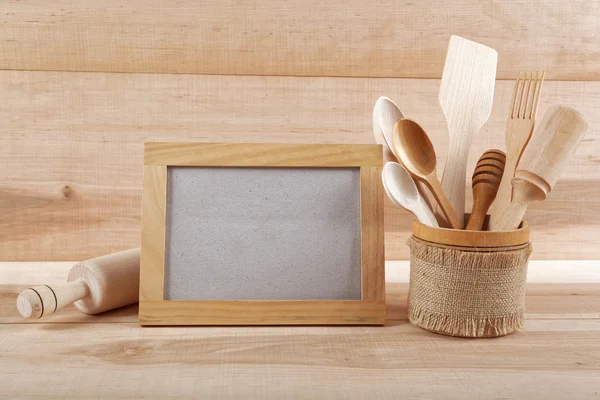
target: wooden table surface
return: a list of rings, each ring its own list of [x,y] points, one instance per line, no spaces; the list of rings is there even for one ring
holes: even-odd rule
[[[96,316],[83,315],[72,306],[46,319],[27,324],[17,314],[15,300],[20,290],[35,284],[61,282],[73,263],[0,263],[0,398],[39,396],[46,398],[260,398],[328,398],[458,398],[539,398],[566,399],[600,397],[600,261],[530,262],[527,292],[527,318],[524,330],[503,338],[471,340],[447,337],[430,333],[411,325],[406,318],[408,262],[387,262],[388,321],[384,327],[221,327],[143,328],[137,325],[137,306],[131,306]]]

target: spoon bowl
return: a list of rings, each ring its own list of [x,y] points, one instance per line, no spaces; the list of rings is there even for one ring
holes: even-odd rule
[[[373,109],[373,129],[376,142],[383,145],[383,152],[384,162],[396,161],[401,163],[398,156],[394,151],[393,144],[393,131],[396,121],[404,118],[403,113],[393,101],[387,97],[381,96],[376,102]],[[425,186],[422,182],[417,181],[416,183],[420,196],[427,204],[431,208],[431,201],[427,193]]]
[[[411,170],[418,171],[419,175],[426,176],[435,172],[436,166],[436,156],[434,147],[426,134],[419,124],[409,118],[405,118],[398,121],[395,128],[397,131],[397,143],[394,147],[405,166]]]
[[[393,133],[393,148],[402,163],[413,176],[426,184],[434,196],[448,222],[453,229],[462,229],[463,225],[457,216],[441,186],[436,171],[436,157],[435,150],[428,136],[418,123],[412,120],[404,118],[396,122]]]
[[[440,227],[431,209],[428,205],[422,198],[412,177],[400,164],[393,162],[389,162],[385,164],[382,173],[382,180],[385,191],[387,195],[396,206],[404,208],[411,212],[421,223],[435,227]]]
[[[404,118],[403,114],[399,108],[392,100],[382,95],[375,103],[373,111],[373,128],[377,143],[387,146],[387,151],[392,153],[397,160],[397,155],[393,154],[392,136],[394,125],[397,120]]]

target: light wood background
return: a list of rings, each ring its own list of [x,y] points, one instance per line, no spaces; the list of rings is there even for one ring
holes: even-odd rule
[[[598,235],[600,224],[600,42],[600,1],[504,1],[413,2],[315,1],[165,1],[4,1],[0,32],[0,260],[78,260],[139,245],[143,141],[216,141],[318,143],[372,143],[371,110],[379,95],[391,96],[408,116],[420,122],[431,135],[443,166],[448,133],[436,98],[449,35],[458,34],[496,48],[499,53],[498,80],[493,115],[473,143],[469,172],[482,152],[490,147],[503,148],[504,123],[514,80],[520,69],[546,69],[548,78],[540,104],[540,115],[553,103],[578,108],[590,122],[590,133],[547,201],[532,206],[526,215],[533,228],[534,259],[599,259]],[[386,258],[407,259],[410,216],[386,203]]]

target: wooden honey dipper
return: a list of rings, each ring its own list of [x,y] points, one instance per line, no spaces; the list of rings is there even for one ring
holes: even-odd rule
[[[473,199],[473,206],[471,216],[465,230],[482,230],[488,210],[496,196],[502,177],[506,160],[506,154],[499,150],[494,149],[484,152],[477,163],[472,177]]]

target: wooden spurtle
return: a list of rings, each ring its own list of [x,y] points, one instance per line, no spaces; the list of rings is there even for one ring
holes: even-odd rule
[[[453,229],[462,229],[463,226],[457,217],[441,186],[437,176],[436,165],[436,156],[434,148],[426,133],[415,121],[405,118],[396,122],[393,133],[393,144],[394,152],[398,155],[406,169],[410,172],[412,176],[426,184],[434,196],[443,213]]]
[[[439,102],[444,113],[448,125],[449,137],[449,146],[448,155],[442,179],[442,187],[447,196],[462,226],[463,223],[465,204],[465,190],[467,162],[472,140],[474,136],[488,119],[491,112],[494,93],[498,53],[493,49],[458,36],[452,36],[449,44],[439,92]]]
[[[477,164],[472,177],[473,199],[473,206],[471,216],[465,230],[482,230],[488,210],[495,197],[498,190],[504,169],[504,165],[506,160],[506,155],[499,150],[487,150],[480,158]]]
[[[137,248],[103,256],[75,264],[71,269],[67,278],[67,283],[60,285],[41,285],[24,290],[17,298],[17,307],[22,317],[37,319],[54,313],[67,305],[74,303],[79,310],[87,314],[95,314],[138,302],[139,294],[140,249]]]
[[[544,200],[558,180],[569,160],[581,142],[588,128],[588,124],[581,114],[572,108],[560,106],[554,106],[549,109],[535,131],[520,160],[512,182],[513,190],[513,200],[497,222],[490,221],[490,230],[499,231],[517,229],[520,223],[529,203],[538,200]]]
[[[539,99],[544,79],[544,72],[534,74],[526,72],[520,73],[515,83],[512,96],[512,100],[506,123],[505,140],[507,152],[507,158],[502,180],[495,199],[489,211],[491,224],[496,224],[498,220],[510,203],[512,191],[511,181],[513,177],[519,160],[530,138],[534,128]]]

